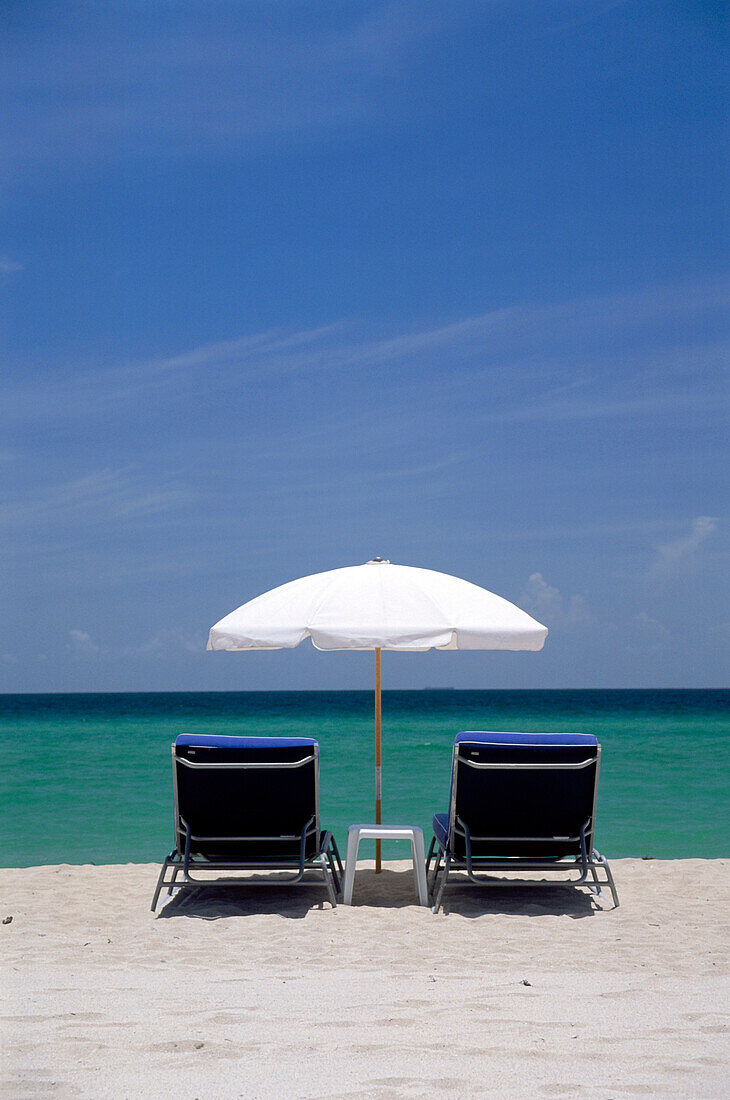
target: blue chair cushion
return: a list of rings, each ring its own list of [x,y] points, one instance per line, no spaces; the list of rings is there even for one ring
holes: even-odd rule
[[[180,734],[175,741],[175,745],[179,747],[209,747],[234,749],[261,748],[286,748],[313,747],[319,745],[315,739],[309,738],[265,737],[247,736],[194,734]]]
[[[502,744],[514,746],[527,745],[540,747],[554,745],[561,746],[574,745],[597,746],[598,742],[594,735],[579,733],[527,733],[505,732],[466,731],[456,734],[455,744],[465,742],[473,743]]]
[[[439,813],[433,816],[433,832],[438,842],[443,848],[447,848],[447,843],[449,823],[449,813]]]

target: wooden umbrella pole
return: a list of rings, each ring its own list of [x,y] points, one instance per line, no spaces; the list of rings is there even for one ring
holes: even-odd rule
[[[375,816],[376,824],[381,824],[382,794],[381,732],[381,649],[376,647],[375,652]],[[376,853],[375,868],[376,874],[381,872],[381,840],[376,838]]]

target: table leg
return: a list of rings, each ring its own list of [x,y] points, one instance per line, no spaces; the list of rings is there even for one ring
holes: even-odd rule
[[[349,828],[348,833],[346,859],[343,883],[343,904],[348,905],[352,905],[352,898],[356,868],[357,855],[359,846],[360,834],[358,828]]]
[[[425,854],[423,832],[420,828],[414,829],[412,843],[414,870],[417,886],[419,900],[419,904],[423,906],[428,906],[428,894],[425,865]]]

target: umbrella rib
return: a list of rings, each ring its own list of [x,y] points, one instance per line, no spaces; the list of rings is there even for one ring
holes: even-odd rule
[[[311,619],[314,620],[321,608],[330,592],[335,586],[337,582],[335,578],[332,578],[323,591],[311,614]],[[307,630],[305,636],[312,637],[311,630],[311,625],[307,625]]]
[[[443,609],[436,599],[429,593],[419,589],[419,598],[425,598],[437,612],[439,615],[443,617],[447,625],[446,628],[450,630],[452,634],[456,633],[456,628],[451,624],[451,620],[444,613]],[[433,645],[427,646],[430,649],[438,648]]]
[[[451,631],[452,636],[457,632],[455,628],[441,606],[430,593],[426,593],[419,589],[417,594],[419,598],[425,598],[446,624],[445,628]],[[322,593],[311,614],[311,621],[315,619],[332,590],[337,585],[339,578],[333,577]],[[381,645],[373,645],[365,648],[372,650],[379,648],[388,649],[392,647]],[[312,637],[311,623],[306,625],[306,636]],[[438,648],[433,645],[425,647],[431,649]],[[340,573],[337,569],[334,573]]]

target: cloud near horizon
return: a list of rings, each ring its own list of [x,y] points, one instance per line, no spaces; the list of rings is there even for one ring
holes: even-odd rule
[[[540,572],[535,572],[529,577],[524,600],[525,609],[551,629],[563,631],[573,629],[591,621],[592,617],[584,596],[577,594],[565,598],[558,588],[547,583]]]
[[[87,632],[76,628],[69,631],[70,643],[70,647],[75,653],[86,655],[90,655],[98,653],[99,649],[98,645],[94,642],[90,634]]]

